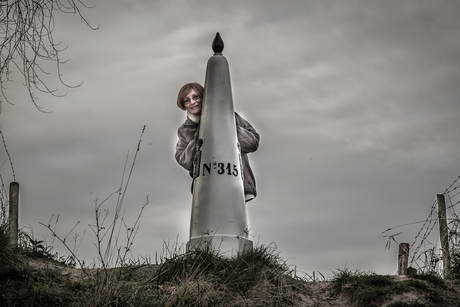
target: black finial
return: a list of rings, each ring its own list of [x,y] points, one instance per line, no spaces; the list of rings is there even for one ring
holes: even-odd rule
[[[217,53],[221,54],[224,48],[224,44],[223,41],[220,36],[219,32],[218,31],[212,43],[212,47],[213,51],[217,54]]]

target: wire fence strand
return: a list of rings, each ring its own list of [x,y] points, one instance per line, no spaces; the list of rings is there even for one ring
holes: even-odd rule
[[[424,272],[435,272],[442,275],[442,252],[439,241],[439,229],[436,228],[437,232],[432,232],[438,224],[439,226],[438,202],[436,199],[431,207],[430,213],[415,237],[413,242],[410,246],[410,266],[414,267]],[[460,221],[460,192],[459,175],[446,189],[443,194],[446,201],[447,219],[448,221],[449,253],[454,252],[459,249]],[[430,238],[435,240],[430,242]]]

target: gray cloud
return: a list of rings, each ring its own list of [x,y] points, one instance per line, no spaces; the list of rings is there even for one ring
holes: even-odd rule
[[[127,152],[133,157],[143,124],[146,128],[125,203],[125,220],[133,222],[148,194],[150,201],[143,214],[134,254],[152,255],[163,248],[163,242],[187,242],[191,201],[189,176],[173,159],[177,127],[183,122],[185,114],[175,106],[176,93],[185,82],[204,81],[207,60],[212,55],[211,42],[218,30],[225,42],[224,54],[230,63],[235,108],[261,133],[261,148],[250,157],[258,181],[259,195],[248,207],[255,242],[267,244],[273,241],[285,257],[301,271],[320,271],[326,274],[332,269],[344,266],[387,273],[396,272],[395,249],[384,251],[385,239],[380,239],[381,232],[390,227],[426,218],[436,193],[441,193],[459,175],[457,162],[460,151],[458,89],[460,52],[458,34],[457,2],[397,1],[374,2],[360,1],[290,1],[213,2],[110,1],[87,11],[88,18],[101,29],[92,32],[70,16],[58,16],[56,35],[70,47],[62,54],[71,60],[63,67],[63,78],[73,84],[84,83],[79,89],[68,89],[66,98],[56,99],[41,95],[39,102],[54,113],[46,115],[35,110],[22,93],[20,80],[8,88],[17,105],[3,105],[0,124],[15,165],[16,176],[21,185],[21,225],[32,225],[36,234],[47,234],[37,222],[47,222],[52,215],[60,215],[58,230],[64,234],[80,219],[79,232],[87,231],[79,253],[91,260],[96,257],[88,224],[93,223],[94,198],[103,199],[118,189]],[[411,243],[418,229],[406,228],[400,238]],[[10,180],[11,176],[5,164],[1,170],[4,180]]]

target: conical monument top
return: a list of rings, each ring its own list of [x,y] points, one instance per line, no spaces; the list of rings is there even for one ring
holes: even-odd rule
[[[219,32],[217,32],[215,37],[212,43],[212,48],[215,54],[221,54],[224,48],[224,44],[223,41],[220,36]]]

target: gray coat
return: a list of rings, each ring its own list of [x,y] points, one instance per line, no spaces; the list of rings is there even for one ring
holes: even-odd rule
[[[244,190],[245,194],[257,195],[255,177],[249,164],[248,153],[255,152],[258,148],[260,136],[252,126],[245,120],[239,114],[235,113],[236,128],[238,141],[240,144],[244,175]],[[179,139],[177,143],[175,156],[177,163],[186,169],[192,177],[193,171],[193,160],[196,146],[196,141],[198,137],[197,133],[199,125],[198,123],[194,123],[191,119],[187,117],[186,121],[179,127],[177,133]]]

